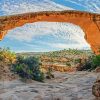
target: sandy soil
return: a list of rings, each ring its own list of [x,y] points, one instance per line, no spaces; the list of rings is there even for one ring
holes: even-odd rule
[[[0,82],[0,100],[94,100],[95,97],[93,96],[91,90],[92,92],[92,86],[94,81],[95,81],[98,74],[91,72],[81,72],[65,73],[55,72],[55,79],[47,80],[46,79],[44,83],[42,83],[34,81],[31,83],[24,83],[19,80],[9,81],[11,82],[6,81],[4,82]]]

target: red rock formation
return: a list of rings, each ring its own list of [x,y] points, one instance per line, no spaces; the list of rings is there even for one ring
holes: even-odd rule
[[[68,11],[48,11],[28,13],[14,15],[8,16],[4,16],[0,17],[0,37],[1,41],[2,39],[7,32],[7,31],[12,29],[23,25],[27,23],[39,22],[40,21],[57,22],[67,22],[72,23],[78,25],[82,28],[85,33],[85,37],[86,41],[90,44],[93,51],[97,54],[99,53],[100,43],[100,14],[91,13],[78,11],[70,11],[66,10]]]

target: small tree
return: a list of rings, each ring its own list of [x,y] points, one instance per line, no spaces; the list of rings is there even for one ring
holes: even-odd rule
[[[40,65],[39,67],[40,62],[39,64],[39,59],[34,57],[26,57],[26,58],[22,56],[18,56],[17,59],[16,65],[15,63],[13,66],[13,71],[17,73],[17,75],[18,73],[21,78],[31,79],[39,81],[43,81],[44,77],[44,75],[40,70]]]

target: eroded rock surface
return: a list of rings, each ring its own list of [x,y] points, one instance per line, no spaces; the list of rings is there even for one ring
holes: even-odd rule
[[[94,100],[96,96],[92,95],[92,86],[96,79],[96,78],[98,75],[97,73],[89,72],[80,72],[66,73],[56,72],[54,73],[55,77],[54,79],[45,80],[45,83],[42,83],[34,81],[31,83],[23,83],[20,81],[19,80],[11,81],[0,82],[0,100]]]
[[[12,72],[11,73],[11,69],[9,65],[7,64],[5,63],[7,62],[4,63],[0,61],[0,81],[3,80],[1,81],[5,80],[3,81],[8,80],[10,81],[18,78],[18,76]]]
[[[94,84],[92,88],[92,91],[93,95],[98,99],[96,100],[100,100],[100,73],[97,78],[95,83]]]

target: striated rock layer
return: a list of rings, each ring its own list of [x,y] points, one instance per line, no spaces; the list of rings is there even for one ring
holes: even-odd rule
[[[40,21],[57,22],[67,22],[75,24],[80,26],[83,30],[85,34],[85,38],[87,42],[91,45],[91,49],[97,54],[99,54],[100,44],[100,14],[85,12],[69,10],[70,11],[66,10],[68,11],[49,11],[37,12],[33,12],[21,14],[14,15],[8,16],[1,16],[0,19],[0,39],[2,40],[5,35],[7,32],[7,31],[17,27],[19,27],[27,23],[39,22]]]

